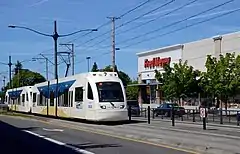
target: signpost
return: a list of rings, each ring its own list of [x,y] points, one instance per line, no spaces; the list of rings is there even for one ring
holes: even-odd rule
[[[206,113],[206,108],[200,108],[200,117],[203,118],[203,129],[206,130],[206,116],[207,118]]]

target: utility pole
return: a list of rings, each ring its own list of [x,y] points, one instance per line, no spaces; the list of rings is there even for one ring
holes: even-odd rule
[[[90,71],[90,67],[89,64],[90,66],[89,62],[91,58],[92,57],[86,57],[88,65],[88,72]]]
[[[57,23],[58,22],[54,21],[54,32],[53,36],[54,42],[54,56],[55,66],[54,64],[55,68],[55,79],[58,79],[58,66],[57,61],[58,63],[57,56],[57,41],[59,36],[57,32]]]
[[[4,80],[3,78],[3,85],[5,89],[5,87],[6,77],[4,76],[3,75]]]
[[[72,44],[72,75],[74,75],[75,74],[74,69],[75,69],[74,66],[75,65],[74,58],[75,54],[74,53],[74,44]]]
[[[62,43],[59,45],[64,45],[71,51],[72,59],[72,75],[76,74],[75,73],[74,69],[76,68],[74,68],[75,62],[75,58],[74,60],[75,56],[74,49],[74,44],[72,43]],[[68,47],[71,46],[71,49]]]
[[[8,62],[9,70],[9,82],[10,86],[9,84],[10,89],[12,89],[12,82],[11,79],[12,81],[11,76],[11,72],[12,74],[11,67],[12,65],[11,60],[11,56],[9,56],[9,64]]]
[[[47,81],[49,81],[48,74],[48,59],[45,59],[46,67],[46,77]]]
[[[115,69],[115,49],[116,51],[115,42],[115,20],[120,19],[119,17],[106,17],[112,21],[112,35],[111,33],[112,41],[112,68],[113,72],[117,71]]]

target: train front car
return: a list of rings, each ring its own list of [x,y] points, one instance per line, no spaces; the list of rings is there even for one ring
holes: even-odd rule
[[[91,102],[88,103],[87,110],[90,111],[90,110],[94,111],[94,119],[97,121],[123,121],[128,119],[127,104],[125,90],[122,82],[118,76],[119,75],[115,72],[92,72],[90,76],[88,78],[89,82],[91,85],[93,94],[94,100],[91,104]],[[89,97],[89,92],[90,90],[88,87],[87,92],[88,90],[88,95]],[[88,116],[90,114],[87,114],[87,118]]]

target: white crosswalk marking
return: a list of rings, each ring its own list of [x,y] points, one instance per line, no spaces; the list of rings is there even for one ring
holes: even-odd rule
[[[61,145],[74,150],[82,154],[95,154],[89,151],[84,150],[73,146],[67,145],[67,144],[60,141],[58,141],[54,139],[49,138],[33,132],[27,130],[23,130],[23,131],[36,136],[44,139],[59,145]]]

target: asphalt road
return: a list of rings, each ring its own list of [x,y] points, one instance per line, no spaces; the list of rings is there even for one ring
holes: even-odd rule
[[[57,154],[65,153],[72,154],[70,153],[99,154],[124,154],[128,153],[145,154],[188,154],[185,152],[179,151],[163,147],[141,143],[122,139],[118,139],[113,137],[91,133],[81,131],[69,128],[63,128],[59,127],[49,124],[43,123],[39,121],[28,119],[21,119],[14,117],[0,116],[0,131],[1,135],[0,144],[1,151],[4,151],[3,154],[18,153],[33,153],[37,154],[48,153],[59,153]]]

